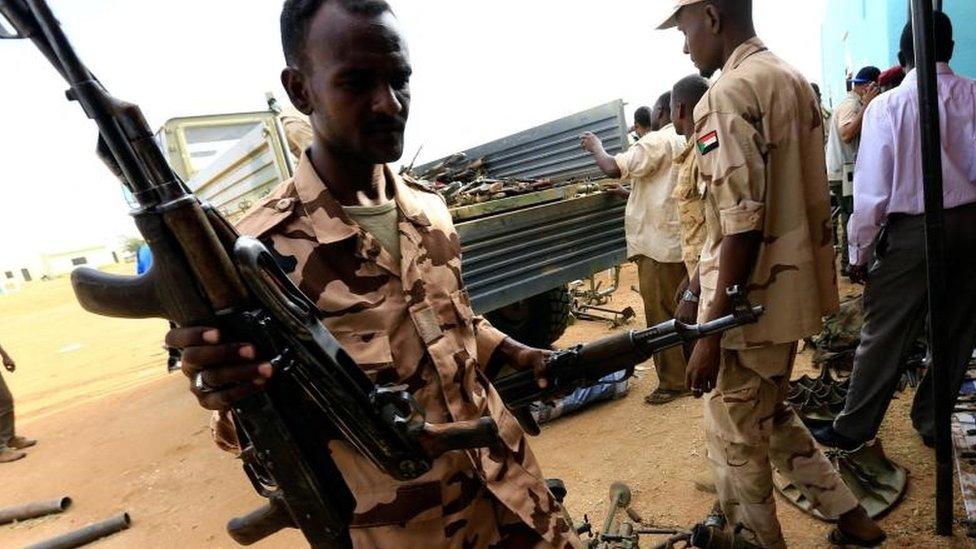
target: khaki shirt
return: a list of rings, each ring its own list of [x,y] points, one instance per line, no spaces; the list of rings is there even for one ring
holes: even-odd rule
[[[719,252],[723,236],[756,231],[763,233],[758,258],[747,287],[751,301],[767,308],[758,323],[725,333],[723,347],[737,349],[791,343],[820,331],[823,317],[838,310],[838,293],[834,264],[829,205],[822,138],[822,121],[813,91],[803,75],[769,51],[757,37],[739,46],[728,60],[720,77],[695,109],[697,149],[701,174],[706,184],[706,213],[707,235],[700,266],[702,296],[700,313],[704,315],[718,290]]]
[[[670,124],[656,132],[648,133],[625,152],[614,157],[621,174],[621,179],[632,179],[632,187],[625,213],[625,222],[628,258],[632,259],[638,256],[645,256],[662,263],[678,263],[682,261],[680,228],[675,203],[672,197],[675,184],[674,158],[684,149],[686,142]]]
[[[854,122],[863,110],[864,108],[861,98],[856,92],[852,90],[847,95],[836,110],[837,122],[839,128],[843,128]]]
[[[706,237],[704,206],[702,195],[703,186],[700,178],[698,166],[698,158],[695,152],[695,141],[690,141],[683,152],[675,159],[678,169],[677,183],[674,190],[673,197],[676,202],[681,231],[682,245],[682,257],[691,278],[697,269],[701,253]]]
[[[854,121],[864,108],[859,95],[851,90],[834,112],[829,122],[829,128],[827,140],[827,168],[829,181],[842,181],[843,177],[845,164],[853,164],[856,159],[856,153],[859,146],[860,137],[858,136],[850,142],[844,142],[840,135],[840,129]]]
[[[384,474],[342,440],[330,442],[331,454],[356,500],[351,536],[356,547],[459,547],[469,542],[480,548],[497,542],[495,526],[506,518],[492,516],[491,497],[498,501],[509,523],[522,521],[555,547],[580,546],[546,484],[520,426],[485,377],[484,366],[505,335],[473,313],[461,279],[460,241],[445,203],[437,193],[420,184],[407,181],[387,170],[387,177],[393,181],[398,209],[401,261],[397,263],[376,238],[351,221],[318,176],[307,155],[302,155],[294,178],[284,183],[239,222],[240,233],[256,237],[269,246],[290,278],[317,304],[322,321],[343,347],[376,383],[404,385],[426,411],[426,420],[435,424],[490,416],[496,420],[505,449],[496,454],[484,449],[450,452],[435,460],[431,471],[415,481],[400,482]]]
[[[828,128],[829,122],[832,116],[832,111],[826,107],[822,106],[820,108],[821,112],[821,116],[824,124],[823,127],[825,128],[824,135],[824,144],[827,145],[828,133],[826,128]]]

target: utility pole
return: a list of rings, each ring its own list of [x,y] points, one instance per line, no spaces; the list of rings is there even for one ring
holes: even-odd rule
[[[924,184],[926,256],[929,312],[929,343],[932,362],[931,366],[934,385],[936,433],[936,531],[938,535],[951,536],[953,532],[953,479],[951,425],[952,401],[950,378],[951,365],[947,363],[947,329],[944,315],[946,300],[945,267],[945,238],[940,113],[935,54],[933,0],[911,0],[915,61],[917,74],[923,179]]]

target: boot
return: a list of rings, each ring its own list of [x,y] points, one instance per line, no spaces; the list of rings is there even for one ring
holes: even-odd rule
[[[25,453],[8,448],[0,449],[0,463],[12,462],[23,458],[27,455]]]
[[[15,450],[19,450],[27,448],[33,446],[37,444],[37,440],[31,439],[21,436],[15,436],[7,441],[7,447]]]

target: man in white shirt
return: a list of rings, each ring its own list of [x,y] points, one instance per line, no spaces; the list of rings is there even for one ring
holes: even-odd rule
[[[581,137],[581,147],[593,154],[597,164],[608,177],[633,181],[629,191],[616,184],[610,191],[628,199],[625,220],[629,259],[637,264],[646,318],[648,326],[674,319],[676,306],[674,296],[686,277],[682,255],[680,226],[673,194],[678,177],[674,160],[685,148],[687,140],[678,134],[670,119],[670,91],[659,98],[652,112],[652,130],[624,153],[612,156],[607,153],[598,137],[588,132]],[[660,385],[644,400],[650,405],[664,404],[688,393],[685,382],[686,360],[680,347],[653,356]]]
[[[846,251],[848,244],[847,226],[853,207],[853,172],[859,146],[864,113],[866,108],[880,92],[878,81],[881,71],[872,65],[861,69],[852,80],[852,89],[834,112],[828,123],[826,151],[828,178],[831,192],[840,208],[840,222],[844,229],[841,242],[841,249]],[[846,253],[841,253],[841,273],[848,275],[849,266]]]
[[[854,181],[855,208],[849,224],[851,279],[866,282],[864,298],[865,318],[844,410],[831,426],[815,431],[815,436],[825,445],[850,449],[876,436],[896,387],[908,352],[922,331],[927,311],[924,204],[917,73],[914,69],[914,47],[910,25],[902,32],[900,60],[909,71],[901,85],[882,95],[867,108]],[[952,23],[944,13],[935,13],[936,55],[942,150],[945,221],[947,311],[945,315],[948,327],[946,360],[951,371],[951,395],[959,394],[976,336],[976,230],[976,81],[957,76],[948,65],[953,53]],[[933,445],[935,426],[931,369],[917,389],[911,414],[914,426],[927,445]]]

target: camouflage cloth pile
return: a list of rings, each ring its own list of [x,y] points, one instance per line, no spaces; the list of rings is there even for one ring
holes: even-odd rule
[[[815,366],[841,372],[848,372],[852,370],[856,350],[860,342],[861,331],[864,323],[863,299],[860,295],[842,303],[837,313],[825,319],[823,331],[808,341],[816,350],[812,359]],[[903,366],[905,376],[898,389],[903,391],[907,384],[916,388],[927,364],[927,344],[924,335],[915,342],[909,353]]]
[[[860,333],[864,322],[863,299],[860,295],[842,303],[838,312],[826,319],[821,333],[811,339],[815,349],[813,363],[820,367],[828,366],[835,369],[848,371],[852,368],[854,352],[860,341]]]

